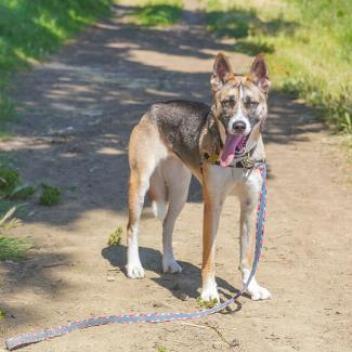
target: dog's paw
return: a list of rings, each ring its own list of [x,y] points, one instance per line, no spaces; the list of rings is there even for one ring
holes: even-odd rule
[[[212,282],[209,282],[205,285],[204,286],[201,293],[201,300],[205,302],[220,302],[220,299],[215,281],[210,281]]]
[[[252,280],[252,281],[247,290],[247,291],[251,297],[252,300],[265,300],[273,298],[270,292],[270,291],[265,288],[260,286],[257,282]]]
[[[145,276],[143,267],[139,264],[131,265],[133,264],[129,264],[127,265],[126,266],[127,275],[129,278],[136,279],[142,278]]]
[[[181,273],[182,271],[182,267],[178,264],[176,260],[172,258],[173,259],[163,257],[162,264],[164,274],[165,273]]]

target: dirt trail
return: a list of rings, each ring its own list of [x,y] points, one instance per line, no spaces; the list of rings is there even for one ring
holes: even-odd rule
[[[145,280],[128,280],[123,273],[125,258],[125,243],[116,249],[107,247],[108,234],[119,224],[126,226],[126,191],[128,172],[126,149],[129,133],[146,107],[152,102],[172,98],[189,98],[209,102],[209,74],[214,56],[219,51],[229,52],[235,69],[242,72],[251,60],[244,55],[231,52],[231,45],[214,39],[202,28],[202,17],[194,1],[185,1],[186,7],[183,24],[164,30],[139,28],[127,24],[123,17],[131,11],[131,6],[118,5],[112,19],[98,23],[46,63],[39,65],[31,72],[21,77],[15,94],[25,117],[13,128],[16,136],[1,147],[14,155],[27,181],[33,183],[46,181],[64,188],[64,200],[58,207],[46,208],[31,204],[23,226],[15,230],[19,236],[29,235],[36,245],[30,259],[21,264],[1,263],[0,272],[4,279],[0,289],[1,304],[9,314],[7,319],[0,321],[1,345],[2,337],[94,315],[133,311],[191,311],[195,309],[200,283],[201,224],[202,210],[200,189],[195,183],[192,187],[189,200],[176,225],[175,240],[176,253],[185,271],[178,275],[162,275],[160,262],[161,226],[146,210],[142,225],[141,253],[146,272]],[[278,92],[273,92],[265,140],[270,169],[267,232],[263,259],[260,266],[258,278],[273,294],[273,301],[253,302],[244,297],[239,300],[234,314],[218,314],[207,319],[190,323],[214,326],[225,340],[213,329],[180,322],[161,325],[123,326],[109,326],[79,331],[61,338],[28,347],[23,351],[156,351],[162,345],[169,351],[338,351],[352,351],[352,283],[351,228],[352,198],[351,187],[345,184],[345,172],[324,126],[314,120],[312,112],[303,105]],[[240,284],[237,268],[238,248],[238,207],[236,199],[230,197],[224,209],[219,236],[217,262],[218,281],[223,298],[234,292]]]

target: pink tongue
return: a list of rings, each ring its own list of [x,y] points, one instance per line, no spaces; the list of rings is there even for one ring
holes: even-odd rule
[[[233,160],[235,156],[236,149],[241,143],[245,137],[244,135],[228,135],[226,139],[225,144],[221,153],[220,158],[220,165],[223,167],[227,167]]]

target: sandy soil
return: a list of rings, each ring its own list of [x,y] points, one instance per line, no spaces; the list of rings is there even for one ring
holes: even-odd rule
[[[182,24],[163,30],[140,28],[126,24],[125,15],[131,11],[132,6],[118,5],[111,19],[100,22],[62,50],[59,54],[17,79],[16,97],[24,117],[13,128],[16,136],[0,146],[13,155],[27,181],[36,184],[46,181],[64,189],[62,204],[51,208],[41,207],[32,202],[22,225],[14,231],[16,236],[29,236],[35,244],[29,259],[20,264],[0,263],[0,270],[3,280],[0,290],[2,304],[9,316],[0,322],[1,346],[4,337],[93,315],[125,312],[172,311],[194,311],[200,284],[201,225],[202,209],[200,188],[193,182],[188,202],[176,225],[175,244],[177,256],[184,268],[180,275],[162,275],[160,261],[161,227],[147,208],[142,222],[141,255],[147,273],[144,280],[128,280],[124,273],[126,241],[119,247],[107,247],[108,236],[117,226],[126,224],[126,194],[128,171],[126,148],[130,131],[150,103],[171,98],[188,98],[209,102],[209,75],[214,55],[219,51],[231,52],[231,43],[218,41],[205,31],[202,17],[193,1],[185,1],[186,7]],[[324,126],[316,121],[313,112],[299,102],[273,91],[270,101],[270,114],[265,139],[270,170],[266,241],[258,278],[273,294],[272,301],[254,302],[243,296],[232,308],[232,313],[218,314],[202,320],[158,325],[108,326],[75,332],[67,336],[28,347],[22,351],[156,351],[163,346],[169,351],[244,351],[248,352],[279,351],[352,351],[352,282],[351,229],[352,197],[351,186],[345,181],[348,171]],[[223,213],[218,243],[217,274],[223,300],[239,288],[240,280],[237,269],[238,249],[238,205],[236,199],[229,197]],[[242,54],[233,53],[229,54],[236,70],[245,71],[251,59]]]

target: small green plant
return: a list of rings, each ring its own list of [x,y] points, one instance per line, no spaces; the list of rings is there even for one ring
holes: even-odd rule
[[[39,201],[40,205],[51,206],[58,204],[60,202],[61,198],[61,192],[59,188],[45,184],[42,184],[42,192]]]
[[[20,239],[12,238],[11,238],[7,236],[0,235],[0,261],[8,260],[17,261],[24,259],[26,251],[30,248],[30,246],[28,242]]]
[[[120,245],[121,240],[123,232],[123,230],[121,226],[118,226],[109,236],[108,241],[108,245],[111,246],[116,246]]]
[[[168,352],[166,347],[162,346],[158,346],[157,348],[157,352]]]
[[[13,199],[14,200],[23,200],[27,199],[32,196],[35,192],[35,188],[31,186],[27,185],[22,185],[18,186],[13,190],[9,196],[9,198]]]
[[[1,197],[5,197],[9,196],[20,183],[20,177],[19,173],[15,170],[6,166],[2,165],[0,167],[0,195]]]
[[[213,299],[209,301],[205,301],[200,297],[198,297],[197,300],[196,300],[199,307],[205,309],[213,308],[215,306],[219,303],[217,299]]]
[[[0,309],[0,320],[2,320],[6,318],[6,313],[1,307]]]
[[[0,198],[4,199],[4,198],[12,200],[24,200],[32,196],[35,192],[35,188],[31,186],[22,184],[20,175],[17,171],[10,167],[6,165],[0,165]]]

